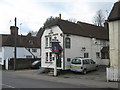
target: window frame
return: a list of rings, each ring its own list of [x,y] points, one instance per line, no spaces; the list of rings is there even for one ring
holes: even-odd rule
[[[67,48],[71,48],[71,38],[67,37],[65,39],[65,47]]]
[[[89,58],[89,53],[87,52],[85,53],[84,54],[84,58]]]

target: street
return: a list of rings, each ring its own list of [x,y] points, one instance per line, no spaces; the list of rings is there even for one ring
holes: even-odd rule
[[[68,84],[56,82],[49,81],[37,79],[26,77],[16,74],[14,71],[3,71],[2,74],[3,74],[2,77],[3,75],[2,79],[3,77],[2,84],[2,88],[89,88],[83,85],[80,86]]]

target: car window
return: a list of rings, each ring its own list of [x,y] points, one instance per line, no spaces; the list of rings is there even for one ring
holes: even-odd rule
[[[81,64],[81,60],[79,59],[72,59],[72,62],[70,63],[75,64]]]
[[[91,64],[95,64],[95,63],[91,58],[90,60]]]
[[[89,59],[85,59],[84,61],[83,59],[83,64],[89,64]]]

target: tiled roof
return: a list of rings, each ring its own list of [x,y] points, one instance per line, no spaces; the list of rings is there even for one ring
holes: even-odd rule
[[[111,12],[110,13],[109,18],[108,16],[108,21],[111,21],[120,20],[120,1],[119,1],[115,3],[113,7]]]
[[[75,23],[74,23],[64,20],[59,19],[49,25],[47,26],[49,27],[53,26],[58,25],[63,32],[63,33],[68,34],[77,35],[87,37],[95,38],[99,39],[103,39],[108,40],[109,36],[109,34],[108,30],[107,30],[103,27],[96,26],[91,24],[81,22]]]
[[[21,47],[32,48],[40,48],[40,39],[37,37],[30,36],[28,35],[26,36],[20,35],[17,36],[16,45],[17,47]],[[14,40],[15,40],[13,35],[6,35],[2,34],[2,46],[9,46],[14,47]]]

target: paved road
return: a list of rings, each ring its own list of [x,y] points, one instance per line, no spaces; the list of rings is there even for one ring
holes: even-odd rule
[[[82,85],[80,86],[68,84],[56,82],[48,81],[37,79],[21,76],[17,74],[13,71],[3,71],[2,79],[3,77],[2,86],[4,88],[84,88],[82,87],[89,88],[87,87]]]

